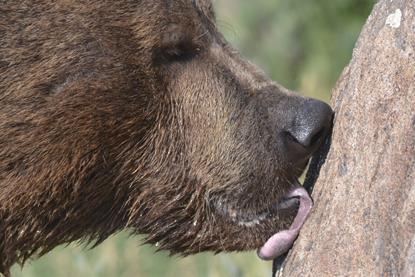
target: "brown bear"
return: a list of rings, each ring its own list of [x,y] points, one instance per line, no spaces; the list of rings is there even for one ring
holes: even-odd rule
[[[303,97],[284,88],[271,80],[257,67],[241,57],[216,28],[214,12],[210,0],[32,0],[6,0],[0,2],[0,272],[7,274],[12,265],[43,254],[60,244],[76,241],[97,244],[116,232],[125,229],[134,234],[147,234],[147,242],[157,244],[159,248],[186,255],[202,251],[239,251],[259,248],[258,255],[264,259],[272,259],[287,250],[294,240],[311,207],[311,199],[297,181],[309,158],[322,142],[331,124],[332,110],[325,103]]]

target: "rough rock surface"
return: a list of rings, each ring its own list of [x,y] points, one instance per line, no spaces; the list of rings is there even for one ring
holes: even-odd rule
[[[331,148],[314,189],[313,195],[315,206],[281,272],[283,276],[415,276],[415,0],[383,0],[376,4],[363,29],[355,48],[351,62],[345,69],[333,92],[332,102],[336,115]]]

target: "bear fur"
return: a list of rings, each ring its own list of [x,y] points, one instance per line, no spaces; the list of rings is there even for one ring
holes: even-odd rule
[[[157,244],[159,248],[186,255],[203,251],[238,251],[258,248],[276,231],[289,227],[296,210],[272,214],[259,223],[253,219],[289,192],[305,165],[294,165],[287,158],[279,131],[287,126],[290,117],[306,99],[274,83],[257,67],[241,57],[226,41],[217,29],[212,4],[207,0],[123,0],[119,1],[77,0],[45,1],[5,0],[0,3],[0,272],[6,274],[14,263],[22,263],[33,256],[40,256],[58,245],[78,241],[96,245],[118,231],[126,230],[134,234],[147,234],[147,242]]]

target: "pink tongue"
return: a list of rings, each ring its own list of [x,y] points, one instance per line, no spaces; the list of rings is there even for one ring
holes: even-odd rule
[[[299,233],[300,229],[305,221],[311,209],[313,204],[311,199],[306,190],[302,187],[297,187],[287,195],[287,198],[298,197],[300,201],[299,209],[297,214],[292,224],[288,230],[284,230],[279,232],[275,234],[270,238],[267,241],[257,252],[259,257],[264,260],[271,260],[283,254],[288,251],[293,244]]]

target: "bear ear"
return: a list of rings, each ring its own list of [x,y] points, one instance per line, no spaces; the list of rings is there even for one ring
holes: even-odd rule
[[[174,24],[170,24],[163,33],[162,36],[160,46],[158,50],[159,54],[163,57],[169,61],[178,61],[187,60],[192,58],[200,52],[200,48],[192,40],[192,36],[185,31],[180,25]]]

